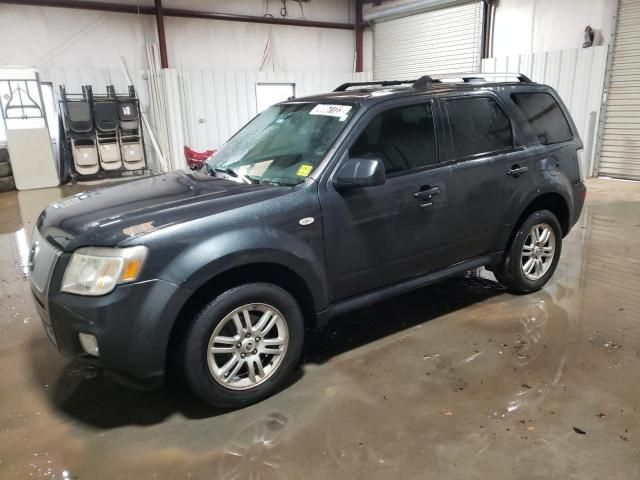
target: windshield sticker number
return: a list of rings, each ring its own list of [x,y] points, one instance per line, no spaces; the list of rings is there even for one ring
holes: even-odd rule
[[[352,107],[347,105],[327,104],[318,104],[310,111],[310,115],[318,115],[334,117],[338,118],[341,122],[346,120],[350,111]]]
[[[313,166],[308,164],[302,164],[298,169],[296,173],[297,176],[303,177],[307,177],[311,172],[313,168]]]

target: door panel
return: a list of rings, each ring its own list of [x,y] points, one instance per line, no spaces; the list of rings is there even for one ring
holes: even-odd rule
[[[450,210],[451,214],[450,231],[450,247],[447,264],[454,264],[489,252],[493,241],[500,228],[505,207],[502,192],[502,183],[505,176],[499,157],[493,156],[481,158],[453,164],[450,182]]]
[[[386,183],[380,186],[336,191],[329,180],[320,195],[323,214],[328,272],[330,283],[333,287],[332,300],[339,300],[394,283],[443,267],[446,261],[449,166],[438,164],[438,130],[435,122],[440,120],[432,101],[423,99],[411,99],[372,110],[362,122],[362,127],[343,156],[343,161],[349,157],[377,158],[385,165]]]
[[[512,217],[517,215],[518,209],[529,196],[538,189],[541,174],[558,175],[558,161],[556,157],[548,154],[546,147],[540,146],[531,146],[501,155],[498,160],[501,169],[505,172],[502,190],[505,202],[512,207],[504,210],[503,221],[503,234],[501,238],[509,238],[514,223],[517,219]]]
[[[447,165],[419,172],[389,178],[384,185],[338,192],[330,186],[321,196],[326,244],[328,276],[333,287],[332,300],[339,300],[406,279],[445,266],[447,243],[446,227],[448,214],[448,178],[451,171]],[[415,197],[415,193],[435,188],[440,189],[431,199]]]
[[[504,163],[505,153],[516,149],[512,124],[497,98],[486,93],[475,95],[467,95],[442,99],[442,111],[446,113],[449,127],[448,158],[453,162],[449,186],[449,195],[451,219],[449,236],[450,244],[447,261],[449,265],[489,253],[494,250],[496,241],[503,229],[505,206],[504,183],[508,177]]]

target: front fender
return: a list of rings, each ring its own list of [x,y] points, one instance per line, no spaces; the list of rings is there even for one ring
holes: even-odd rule
[[[321,245],[321,231],[315,234],[308,230],[300,237],[287,232],[254,227],[248,227],[225,232],[198,243],[185,250],[171,260],[160,274],[160,278],[193,291],[197,289],[213,278],[233,268],[261,263],[275,264],[289,269],[304,280],[312,296],[317,312],[325,309],[328,304],[326,282],[322,273],[324,269],[324,255]]]

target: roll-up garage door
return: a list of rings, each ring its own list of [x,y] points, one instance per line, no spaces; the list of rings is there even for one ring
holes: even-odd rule
[[[598,175],[635,180],[640,180],[640,15],[640,0],[620,0],[607,96],[604,123],[602,133]]]
[[[373,27],[374,57],[374,79],[411,79],[427,74],[461,72],[475,72],[480,70],[483,10],[481,1],[464,4],[387,20],[377,20]]]

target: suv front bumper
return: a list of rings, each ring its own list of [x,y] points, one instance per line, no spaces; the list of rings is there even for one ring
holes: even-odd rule
[[[51,293],[41,300],[34,290],[34,303],[43,322],[45,331],[60,352],[79,361],[105,369],[123,383],[142,388],[152,388],[160,385],[163,381],[168,344],[172,328],[180,310],[190,295],[190,291],[162,280],[151,280],[117,287],[110,294],[98,297],[81,296],[63,293]],[[78,333],[87,333],[96,336],[99,350],[99,357],[88,355],[80,345]]]

